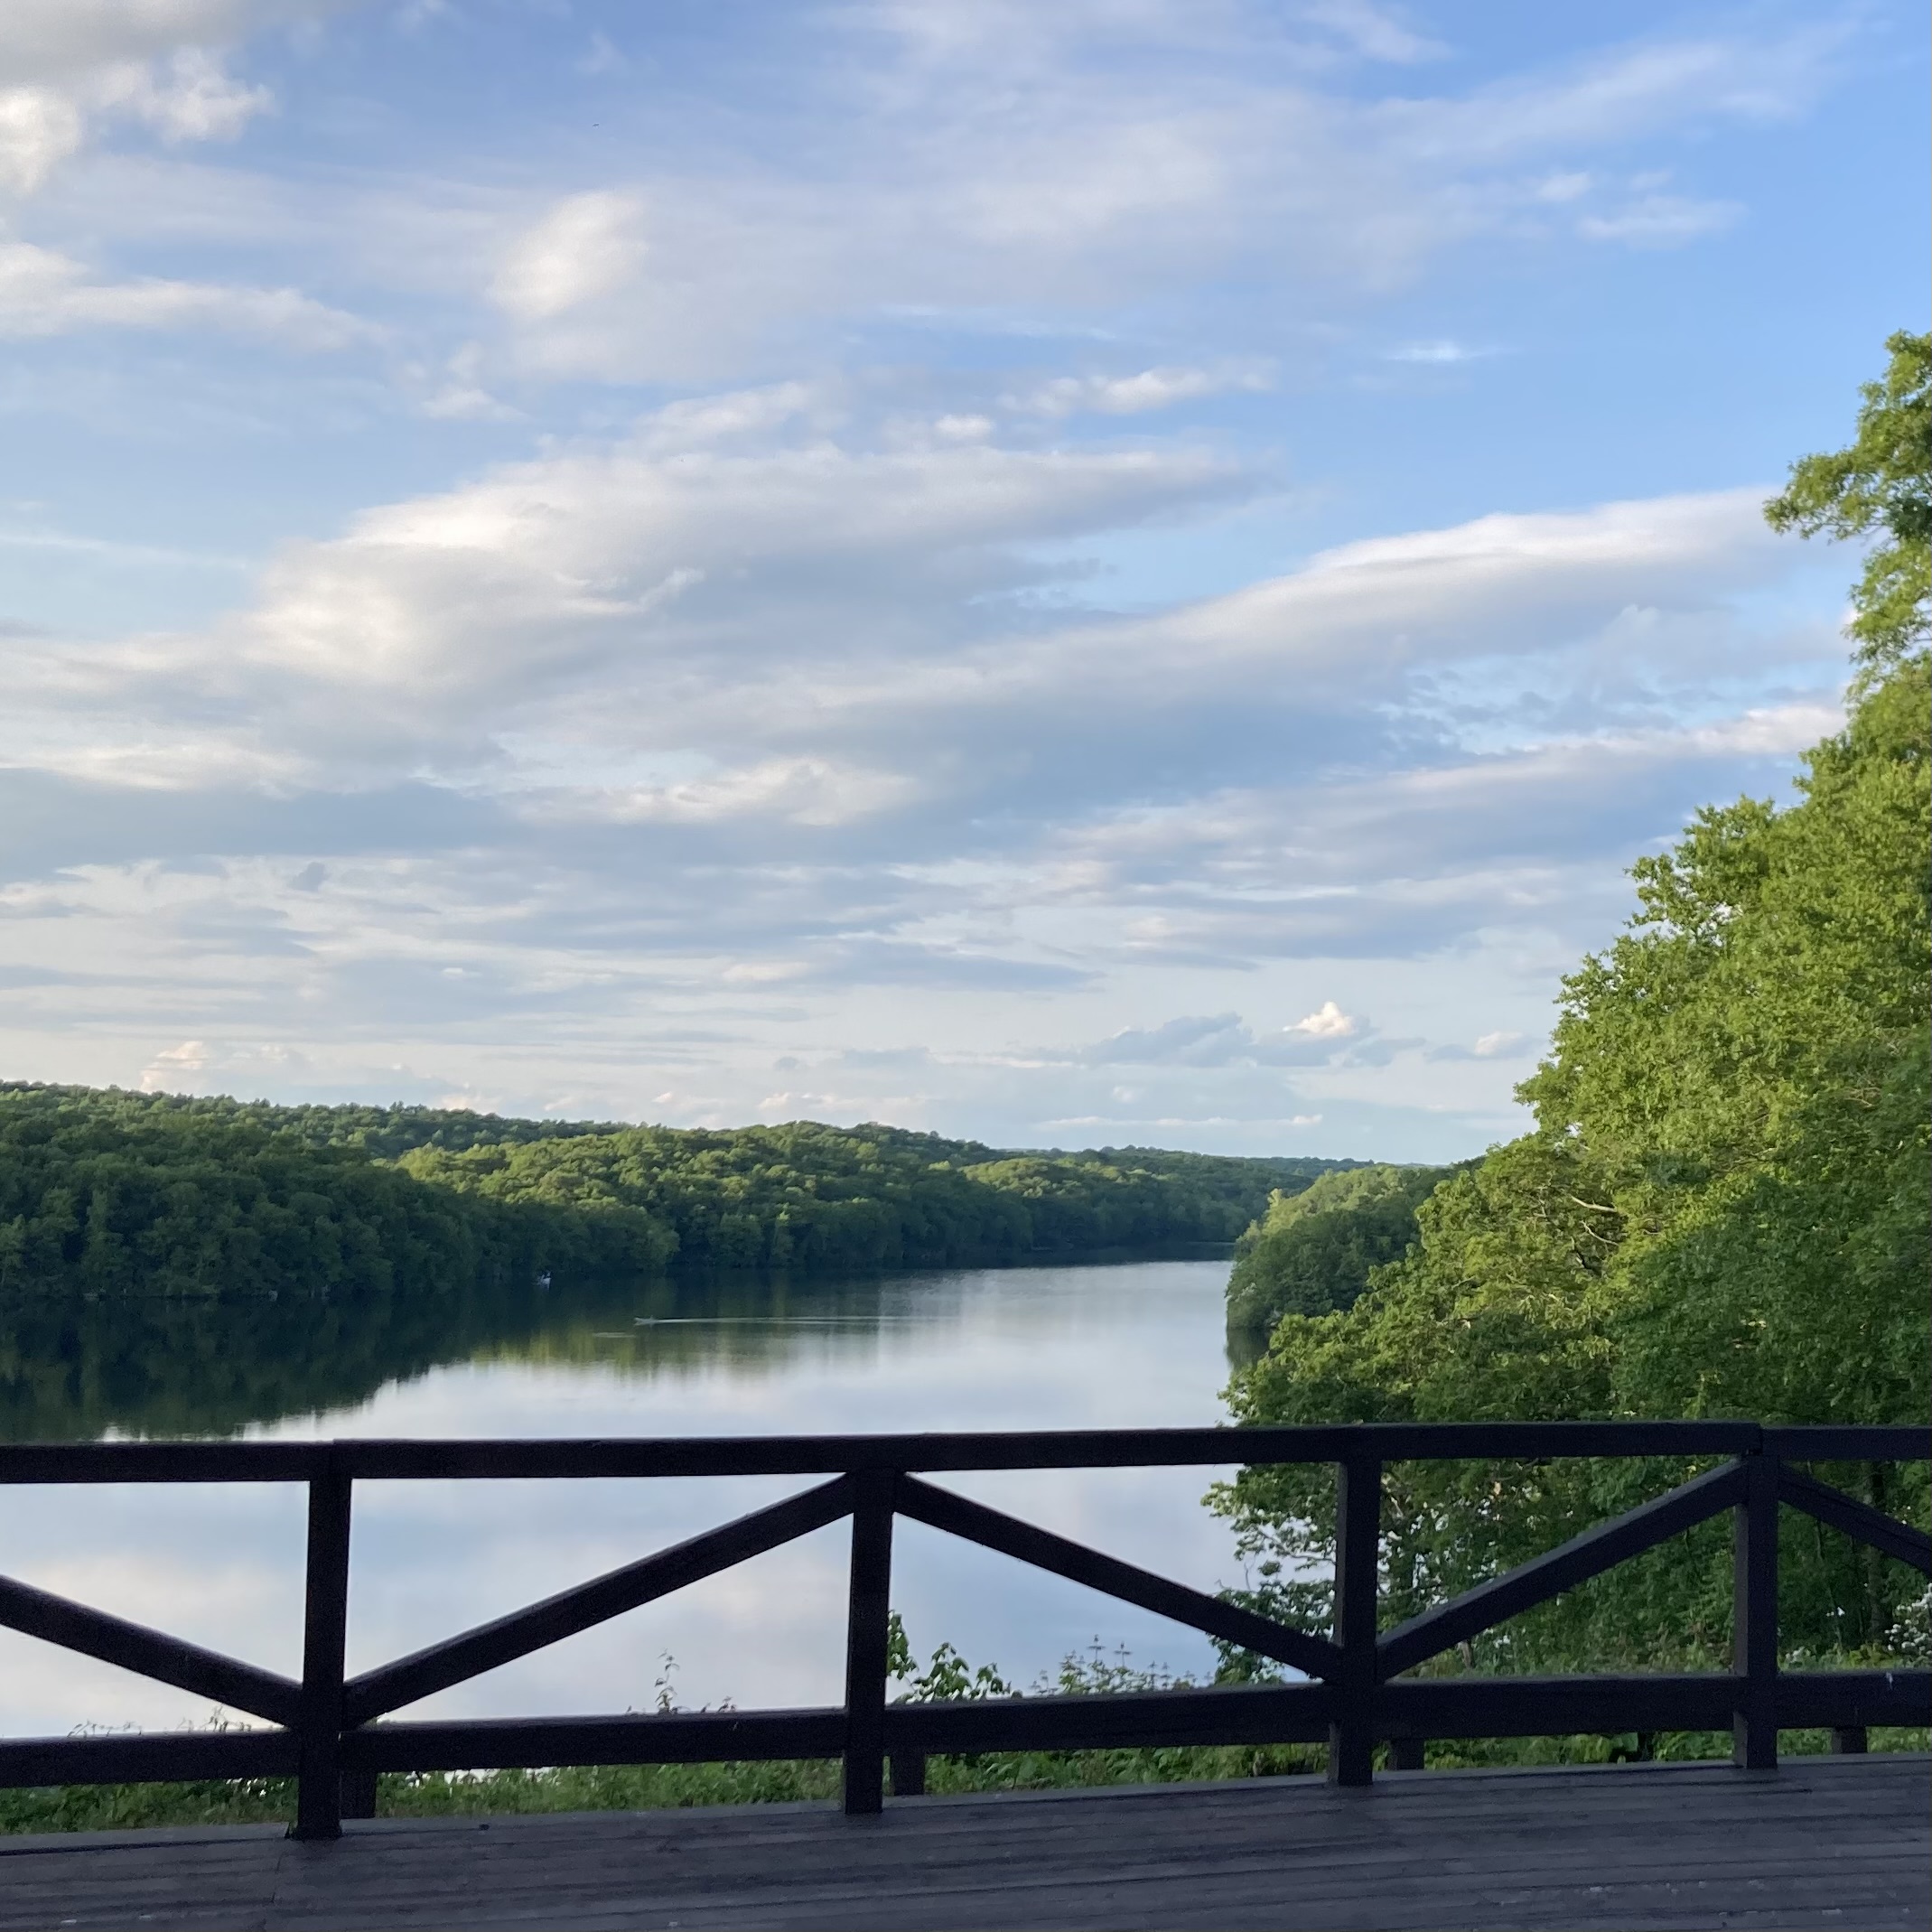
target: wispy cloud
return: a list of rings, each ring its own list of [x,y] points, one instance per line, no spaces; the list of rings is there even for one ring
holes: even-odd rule
[[[1642,196],[1609,213],[1585,215],[1578,221],[1578,232],[1589,240],[1616,242],[1640,248],[1666,248],[1679,247],[1731,227],[1744,214],[1741,205],[1731,201],[1703,200],[1663,193],[1649,193]]]
[[[1056,378],[1029,394],[1009,396],[1003,399],[1007,408],[1057,418],[1085,412],[1115,415],[1136,415],[1167,408],[1176,404],[1231,391],[1262,392],[1274,387],[1274,372],[1265,362],[1246,362],[1207,368],[1162,366],[1118,376],[1094,375]]]
[[[352,315],[329,307],[291,288],[260,288],[151,277],[117,281],[93,278],[79,260],[26,242],[0,242],[0,335],[21,337],[57,335],[90,328],[154,331],[211,330],[271,339],[303,350],[335,350],[378,339],[380,332]]]
[[[1439,338],[1404,344],[1385,352],[1385,359],[1395,362],[1436,367],[1448,367],[1486,359],[1502,352],[1493,348],[1469,345],[1449,338]]]

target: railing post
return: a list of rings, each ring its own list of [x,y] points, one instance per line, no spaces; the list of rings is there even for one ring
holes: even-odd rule
[[[373,1770],[342,1770],[339,1779],[339,1807],[341,1819],[372,1819],[376,1816],[378,1791],[378,1774]]]
[[[304,1840],[340,1837],[341,1815],[340,1740],[341,1732],[352,1481],[337,1465],[332,1453],[309,1484],[303,1677],[300,1705],[297,1815],[292,1835]]]
[[[890,1470],[854,1471],[848,1617],[845,1698],[846,1733],[844,1758],[844,1810],[847,1815],[877,1815],[882,1810],[884,1774],[884,1717],[888,1675],[891,1542],[897,1476]]]
[[[1330,1726],[1328,1779],[1332,1785],[1366,1787],[1373,1780],[1374,1713],[1378,1686],[1376,1649],[1377,1629],[1377,1578],[1382,1468],[1379,1459],[1352,1458],[1338,1465],[1333,1638],[1342,1653],[1339,1673],[1330,1685],[1336,1703]]]
[[[1734,1552],[1733,1671],[1736,1684],[1733,1713],[1733,1764],[1750,1769],[1775,1769],[1777,1765],[1778,1458],[1758,1451],[1741,1458],[1745,1493],[1733,1512]]]

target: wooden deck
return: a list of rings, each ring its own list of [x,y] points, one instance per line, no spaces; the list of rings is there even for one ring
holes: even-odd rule
[[[821,1806],[352,1824],[339,1843],[294,1843],[274,1827],[0,1840],[0,1928],[98,1928],[629,1927],[1927,1927],[1932,1920],[1932,1759],[1875,1756],[1789,1760],[1769,1774],[1712,1765],[1384,1775],[1369,1790],[1335,1790],[1316,1780],[894,1801],[882,1817],[851,1819]]]

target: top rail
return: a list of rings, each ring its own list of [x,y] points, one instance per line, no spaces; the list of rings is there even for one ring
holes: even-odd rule
[[[340,1439],[302,1442],[170,1441],[0,1443],[0,1484],[210,1483],[301,1483],[328,1473],[361,1480],[595,1479],[843,1474],[870,1470],[916,1472],[1052,1469],[1445,1460],[1547,1460],[1573,1457],[1722,1457],[1769,1452],[1793,1461],[1932,1461],[1932,1426],[1769,1425],[1727,1421],[1414,1423],[698,1438],[510,1439]]]

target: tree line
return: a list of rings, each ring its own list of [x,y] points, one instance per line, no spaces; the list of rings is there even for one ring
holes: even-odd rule
[[[0,1292],[59,1289],[101,1296],[360,1293],[400,1290],[436,1296],[508,1284],[653,1277],[672,1265],[825,1272],[1003,1261],[1095,1249],[1231,1241],[1273,1190],[1295,1191],[1337,1163],[1308,1159],[1229,1159],[1134,1148],[1026,1154],[875,1125],[845,1130],[810,1123],[714,1131],[524,1121],[424,1107],[301,1106],[11,1082],[0,1087]]]

